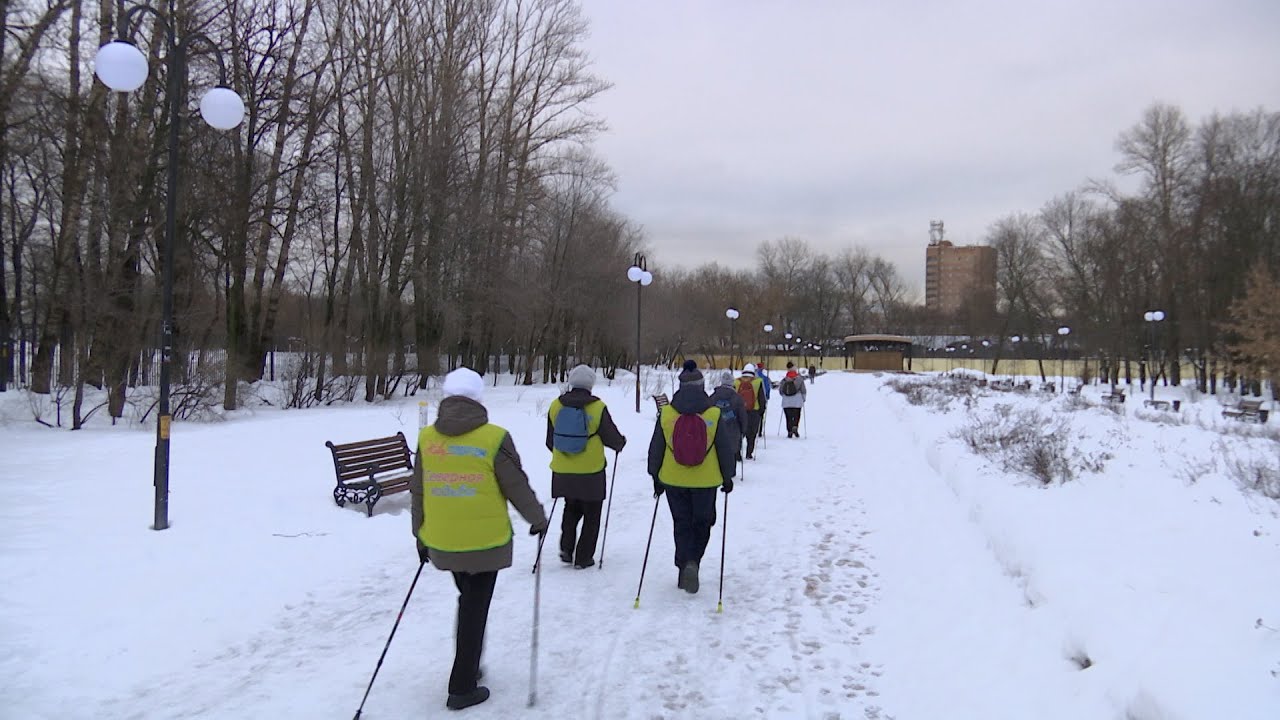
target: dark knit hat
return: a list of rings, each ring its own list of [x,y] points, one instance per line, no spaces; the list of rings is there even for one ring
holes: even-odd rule
[[[703,376],[697,368],[697,364],[694,360],[690,359],[684,362],[683,366],[683,371],[679,374],[678,379],[681,385],[692,384],[702,385],[704,381]]]

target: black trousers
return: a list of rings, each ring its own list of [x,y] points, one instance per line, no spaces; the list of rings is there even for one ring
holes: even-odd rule
[[[753,456],[757,438],[760,433],[763,411],[759,410],[748,410],[747,416],[746,451],[748,456]]]
[[[794,432],[798,436],[801,419],[801,414],[802,408],[798,407],[794,408],[783,408],[789,435]]]
[[[459,592],[457,619],[455,635],[455,658],[449,682],[448,692],[452,695],[469,693],[477,689],[477,678],[482,652],[488,613],[496,582],[497,572],[465,573],[454,571],[452,575]]]
[[[559,544],[561,553],[574,555],[574,562],[579,565],[584,565],[593,559],[600,528],[603,501],[589,501],[566,498],[561,527],[562,532]],[[575,551],[575,538],[580,520],[582,524],[581,534],[576,540],[576,555]]]
[[[676,566],[682,568],[688,562],[700,562],[709,541],[710,532],[716,521],[716,488],[683,488],[667,486],[665,492],[672,517],[675,548],[674,562]]]

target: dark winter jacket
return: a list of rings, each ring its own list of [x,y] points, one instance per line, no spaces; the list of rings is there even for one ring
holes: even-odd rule
[[[552,473],[552,497],[589,501],[601,501],[605,499],[606,489],[606,473],[603,469],[598,472],[586,474]],[[626,438],[621,434],[606,407],[602,414],[597,434],[605,447],[620,453],[626,443]],[[560,396],[559,401],[563,406],[581,408],[599,399],[583,388],[574,388]],[[553,450],[554,428],[552,419],[549,415],[547,421],[546,446],[548,450]]]
[[[546,528],[548,521],[543,508],[530,485],[509,432],[503,440],[495,461],[495,475],[501,492],[531,527]],[[500,547],[472,552],[451,552],[429,549],[430,562],[439,569],[470,573],[496,571],[512,566],[512,543],[508,542]],[[437,419],[434,426],[437,431],[448,436],[462,435],[488,423],[487,411],[479,402],[460,396],[450,396],[441,402]],[[409,485],[412,496],[411,518],[414,537],[418,539],[418,531],[424,521],[423,504],[423,469],[420,460],[414,468],[415,480]],[[513,528],[513,538],[525,534]]]
[[[738,447],[747,430],[747,419],[745,403],[742,398],[731,385],[719,385],[712,393],[710,397],[711,402],[721,408],[722,416],[722,424],[729,412],[733,413],[733,419],[728,423],[736,434],[734,446]]]
[[[722,479],[727,480],[734,478],[737,464],[736,457],[738,444],[735,440],[735,434],[740,431],[730,423],[718,422],[714,441]],[[681,414],[700,413],[713,406],[711,400],[702,389],[701,381],[696,384],[683,384],[671,399],[670,405]],[[650,443],[647,469],[650,476],[656,480],[664,462],[667,444],[662,430],[660,416]]]

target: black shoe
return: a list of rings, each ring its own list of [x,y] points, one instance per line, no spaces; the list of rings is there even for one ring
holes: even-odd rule
[[[446,703],[447,708],[451,710],[461,710],[485,702],[490,696],[490,692],[488,688],[484,686],[478,686],[476,689],[468,693],[460,694],[450,694]]]
[[[746,456],[747,459],[750,459],[755,460],[754,455],[749,453]]]
[[[572,552],[560,552],[559,556],[561,561],[566,564],[572,564],[573,560]]]
[[[684,572],[682,568],[678,568],[678,573],[677,588],[683,590],[685,586],[685,577]]]
[[[585,569],[591,567],[595,565],[594,558],[589,558],[584,561],[579,563],[575,563],[575,569]]]
[[[698,576],[699,566],[697,562],[689,562],[684,567],[681,574],[682,589],[691,594],[697,594],[699,587],[699,580]]]

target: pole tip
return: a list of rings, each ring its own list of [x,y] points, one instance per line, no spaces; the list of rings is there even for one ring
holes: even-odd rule
[[[638,609],[639,607],[639,598],[637,598],[634,603],[633,608],[634,609]]]
[[[721,614],[723,610],[723,606],[722,602],[718,602],[716,612]]]

